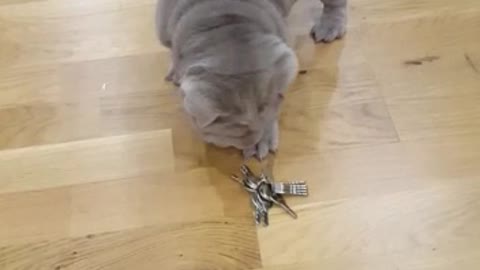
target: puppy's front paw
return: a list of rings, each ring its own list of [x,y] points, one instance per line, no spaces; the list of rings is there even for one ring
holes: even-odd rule
[[[164,79],[168,82],[172,82],[174,79],[174,70],[173,65],[170,65],[168,69],[167,74]]]
[[[255,157],[262,161],[271,151],[273,153],[277,151],[279,142],[278,133],[278,128],[276,123],[273,128],[267,132],[265,134],[262,138],[259,143],[252,147],[243,150],[243,154],[245,159],[249,159]]]
[[[243,155],[245,159],[249,159],[253,157],[255,157],[259,159],[259,160],[263,160],[270,152],[274,152],[277,150],[277,146],[273,144],[271,140],[263,139],[259,142],[259,143],[252,147],[243,150]]]
[[[346,10],[343,8],[339,8],[337,9],[333,9],[328,11],[324,11],[324,13],[320,19],[313,27],[310,33],[315,42],[324,42],[328,43],[340,38],[344,36],[346,32]]]

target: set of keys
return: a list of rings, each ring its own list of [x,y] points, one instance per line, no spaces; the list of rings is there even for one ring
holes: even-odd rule
[[[263,174],[257,177],[246,165],[242,165],[241,169],[240,169],[242,176],[232,175],[232,179],[241,184],[245,190],[249,192],[251,197],[250,199],[252,206],[254,209],[254,217],[257,225],[263,224],[264,226],[268,226],[269,224],[268,210],[275,205],[280,207],[288,213],[292,218],[296,219],[298,216],[286,203],[284,196],[308,196],[308,187],[305,182],[301,181],[291,182],[273,182]]]

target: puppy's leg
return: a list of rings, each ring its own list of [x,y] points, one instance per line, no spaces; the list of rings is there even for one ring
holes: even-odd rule
[[[165,78],[165,81],[170,82],[172,82],[174,79],[174,70],[173,63],[170,63],[169,67],[168,68],[167,74]]]
[[[164,79],[165,79],[165,81],[173,83],[176,86],[180,86],[179,80],[177,75],[176,72],[176,62],[174,56],[174,52],[173,49],[170,53],[170,63],[168,69],[167,74]]]
[[[156,24],[157,35],[162,44],[167,48],[171,48],[172,44],[171,38],[171,33],[169,33],[168,28],[169,15],[170,15],[174,8],[177,0],[158,0],[156,10],[155,20]]]
[[[243,150],[243,154],[245,159],[247,159],[255,156],[257,158],[261,160],[265,158],[270,152],[274,152],[278,149],[279,139],[279,132],[278,121],[274,121],[272,125],[266,129],[264,134],[262,138],[258,144],[251,148]]]
[[[343,37],[346,31],[347,11],[347,0],[321,0],[324,5],[323,13],[319,20],[315,24],[311,31],[311,35],[315,42],[331,42],[339,38]]]

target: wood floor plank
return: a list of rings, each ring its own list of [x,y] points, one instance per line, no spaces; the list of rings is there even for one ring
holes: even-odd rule
[[[446,136],[462,134],[480,134],[480,108],[478,105],[480,101],[480,95],[471,96],[444,98],[424,100],[396,101],[389,102],[389,108],[397,129],[401,138],[406,140],[417,139],[441,136]],[[480,80],[478,85],[480,88]]]
[[[301,218],[295,221],[280,211],[272,215],[272,224],[269,228],[258,231],[264,265],[291,264],[314,259],[335,258],[340,261],[346,257],[359,255],[373,262],[378,257],[401,256],[402,261],[407,261],[414,253],[429,253],[437,256],[450,256],[454,257],[480,247],[480,237],[476,230],[480,221],[480,186],[477,184],[473,186],[452,184],[443,188],[404,192],[383,196],[348,199],[306,205],[298,212]],[[282,238],[275,238],[280,233]],[[303,234],[299,237],[298,232]]]
[[[162,60],[163,54],[119,58],[62,65],[45,66],[45,69],[39,68],[16,69],[0,75],[0,132],[0,145],[3,149],[69,141],[129,133],[171,128],[175,120],[183,116],[181,107],[179,106],[180,98],[176,95],[171,86],[164,85],[163,79],[158,75],[166,71],[168,65]]]
[[[362,30],[363,34],[360,38],[365,55],[371,63],[371,67],[381,87],[381,90],[387,100],[424,99],[429,98],[454,97],[472,95],[478,95],[478,90],[480,83],[480,75],[474,70],[480,55],[480,42],[476,30],[480,25],[480,12],[465,14],[453,14],[445,16],[418,19],[406,22],[366,25]],[[384,57],[379,51],[385,52],[389,57]],[[451,76],[452,72],[456,75]],[[466,25],[473,27],[464,27]]]
[[[321,151],[328,149],[342,148],[363,145],[393,142],[398,140],[396,130],[392,122],[387,108],[382,100],[353,104],[334,105],[315,108],[315,100],[310,106],[306,97],[302,102],[292,99],[285,104],[283,116],[280,123],[283,139],[281,143],[282,151],[294,154],[303,154]]]
[[[5,194],[0,196],[0,246],[4,246],[44,240],[48,240],[109,232],[155,225],[197,221],[201,219],[205,220],[223,217],[251,217],[247,195],[232,181],[228,181],[228,175],[217,174],[214,170],[204,169],[181,174],[156,174],[148,176],[140,176],[110,181],[47,189],[36,191]]]
[[[480,221],[479,181],[480,173],[477,161],[480,157],[480,147],[476,135],[464,135],[394,143],[382,145],[331,151],[315,155],[293,158],[287,153],[278,156],[273,166],[275,177],[280,180],[287,179],[308,180],[310,190],[308,198],[289,198],[288,202],[299,214],[299,220],[293,220],[281,210],[275,208],[270,219],[272,225],[258,232],[264,266],[299,265],[307,262],[315,266],[330,263],[342,269],[342,262],[363,258],[366,269],[383,269],[383,260],[394,264],[397,269],[449,269],[446,258],[463,263],[467,269],[472,269],[479,257],[471,250],[477,250],[480,240],[476,228]],[[283,236],[275,239],[278,233]]]
[[[477,0],[460,0],[456,1],[442,0],[409,0],[393,1],[371,0],[349,0],[349,17],[348,24],[349,28],[354,28],[364,23],[377,24],[382,24],[394,22],[409,21],[421,18],[441,17],[453,14],[466,14],[480,11]],[[314,18],[318,17],[318,13],[322,11],[322,6],[318,0],[303,0],[294,7],[288,25],[297,31],[310,31],[309,27],[313,24]]]
[[[480,44],[473,29],[462,25],[480,25],[480,11],[467,14],[454,14],[449,16],[435,17],[435,20],[425,18],[403,23],[397,23],[369,26],[363,41],[364,49],[374,65],[372,67],[378,79],[394,123],[397,128],[400,138],[404,140],[469,133],[474,134],[479,134],[480,113],[478,106],[480,83],[480,74],[475,70],[480,54]],[[381,57],[377,54],[379,50],[387,52],[392,57]],[[404,39],[413,41],[404,44]],[[456,75],[451,76],[452,72]],[[440,78],[449,78],[444,80]]]
[[[365,62],[356,63],[352,62],[343,64],[337,62],[338,61],[343,62],[337,58],[349,57],[344,55],[342,51],[337,51],[330,48],[333,52],[329,53],[327,52],[319,53],[324,50],[316,49],[314,52],[317,56],[312,59],[321,59],[321,61],[309,61],[305,60],[301,67],[306,73],[300,75],[287,93],[286,104],[290,105],[305,106],[309,108],[331,105],[348,104],[353,104],[382,98],[377,81],[373,72]],[[303,53],[304,48],[299,48],[299,53]],[[283,109],[288,112],[289,106]],[[322,80],[316,80],[316,78],[322,78]],[[338,64],[344,66],[336,66]]]
[[[85,61],[157,52],[164,50],[159,44],[155,33],[153,16],[154,10],[153,5],[90,15],[56,18],[37,18],[34,14],[22,16],[14,13],[11,18],[7,9],[2,15],[5,19],[0,27],[7,29],[0,39],[2,45],[0,70],[7,70],[13,68],[35,66],[47,64]]]
[[[379,23],[398,21],[402,21],[435,16],[448,16],[452,14],[462,14],[471,12],[480,11],[480,8],[475,0],[460,0],[455,2],[447,0],[411,0],[393,1],[371,0],[350,0],[351,20],[356,21],[363,21]]]
[[[167,226],[156,226],[103,234],[38,242],[22,245],[0,247],[0,267],[5,270],[18,269],[113,269],[156,269],[160,266],[165,269],[253,269],[260,266],[260,257],[256,240],[256,232],[250,219],[239,219],[219,218],[187,223],[172,224]]]
[[[473,270],[477,269],[480,262],[480,253],[476,250],[472,250],[468,251],[465,251],[459,254],[439,255],[434,252],[426,253],[428,252],[422,252],[414,254],[408,254],[409,258],[408,259],[404,256],[395,256],[399,269],[428,270],[446,270],[455,268],[469,270]]]
[[[13,5],[24,4],[39,1],[43,1],[41,0],[5,0],[0,3],[0,6],[6,6]]]
[[[56,187],[122,179],[162,172],[173,172],[174,162],[171,135],[169,130],[158,131],[68,143],[53,145],[32,147],[15,150],[0,151],[0,194],[4,193],[39,190]]]
[[[173,86],[165,84],[161,75],[167,71],[168,63],[162,60],[169,55],[163,53],[154,53],[135,56],[113,58],[75,63],[46,65],[13,69],[5,71],[0,74],[0,108],[7,108],[38,103],[67,104],[75,104],[85,100],[95,103],[95,99],[131,96],[135,94],[144,94],[152,91],[157,92],[167,99],[172,93]]]
[[[465,135],[436,138],[431,138],[427,140],[392,143],[326,151],[308,155],[301,155],[289,152],[279,152],[275,160],[270,164],[276,179],[282,180],[295,179],[308,181],[310,192],[309,198],[290,198],[289,203],[298,206],[325,200],[336,200],[353,197],[373,196],[411,190],[423,189],[435,186],[441,186],[455,184],[472,184],[478,182],[480,175],[480,167],[476,165],[480,157],[480,143],[477,135]]]
[[[156,0],[104,0],[100,1],[90,0],[81,1],[67,0],[5,0],[0,3],[0,15],[17,18],[20,17],[33,17],[41,19],[53,18],[57,18],[89,15],[97,13],[102,13],[121,10],[126,10],[134,8],[149,6],[153,6]]]
[[[360,256],[359,258],[345,257],[341,260],[335,259],[336,258],[330,259],[321,259],[316,261],[312,261],[292,264],[285,264],[267,265],[264,267],[256,270],[315,270],[320,269],[343,270],[351,270],[353,265],[357,270],[391,270],[398,269],[392,261],[385,257],[374,257],[374,259],[367,258],[363,258]]]

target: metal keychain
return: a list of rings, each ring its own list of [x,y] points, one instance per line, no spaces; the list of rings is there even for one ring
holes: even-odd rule
[[[256,224],[259,225],[269,226],[269,220],[268,211],[274,204],[280,207],[285,211],[293,218],[298,218],[297,214],[287,205],[284,196],[308,196],[308,187],[306,183],[302,181],[286,182],[274,182],[264,174],[256,176],[248,166],[242,165],[240,169],[242,176],[240,177],[234,174],[230,177],[241,185],[250,195],[251,204],[254,210],[253,213]]]

